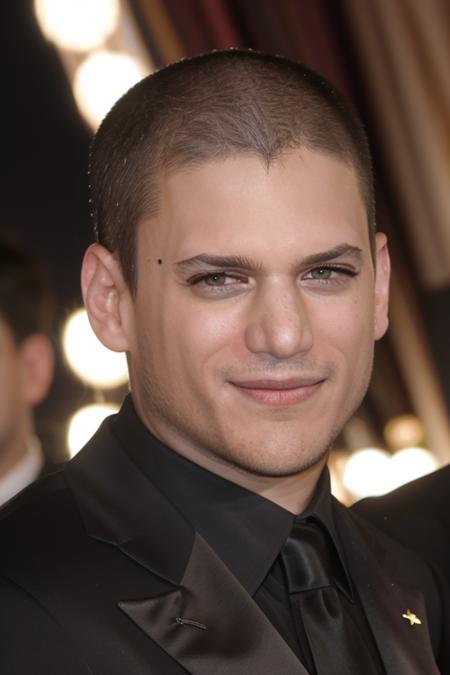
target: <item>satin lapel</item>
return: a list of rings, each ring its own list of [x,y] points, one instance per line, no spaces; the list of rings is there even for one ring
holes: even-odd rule
[[[388,675],[439,675],[431,645],[423,596],[420,590],[403,586],[395,580],[391,580],[383,563],[387,551],[380,547],[349,513],[339,505],[337,523],[346,555],[352,578],[355,584]],[[421,625],[412,625],[403,616],[409,609],[422,621]]]
[[[161,597],[137,601],[120,602],[119,606],[143,630],[192,675],[234,675],[241,672],[250,675],[308,675],[296,657],[251,598],[201,537],[196,535],[192,554],[179,588],[174,592]]]
[[[105,423],[89,443],[66,468],[66,476],[79,508],[88,535],[118,547],[123,553],[166,582],[165,587],[175,589],[157,597],[129,600],[117,600],[119,607],[155,642],[193,675],[234,675],[238,672],[255,675],[308,675],[296,657],[249,595],[201,537],[195,534],[181,516],[131,461]],[[178,624],[177,617],[205,625],[206,629],[187,622]]]

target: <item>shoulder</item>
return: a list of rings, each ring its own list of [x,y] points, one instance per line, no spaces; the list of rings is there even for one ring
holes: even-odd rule
[[[0,509],[0,545],[3,550],[9,551],[9,556],[18,556],[26,550],[30,552],[34,549],[51,551],[62,547],[65,541],[86,534],[70,479],[70,474],[76,472],[80,463],[88,476],[97,468],[98,460],[96,459],[100,454],[102,466],[98,470],[102,475],[109,459],[104,453],[112,446],[112,437],[107,424],[103,423],[101,427],[77,456],[68,462],[52,466],[48,473],[38,479]],[[0,560],[0,570],[2,570],[5,556],[1,555]]]
[[[56,504],[63,504],[67,499],[69,493],[64,473],[64,468],[62,467],[47,475],[40,478],[21,492],[0,509],[0,537],[19,524],[23,525],[27,524],[34,526],[39,523],[42,512],[51,513]],[[59,517],[57,511],[53,517]]]
[[[60,470],[35,482],[7,504],[0,512],[0,548],[2,552],[0,559],[0,573],[15,578],[28,569],[51,568],[55,551],[69,550],[69,542],[79,541],[84,535],[83,528],[74,499],[66,481],[64,470]]]

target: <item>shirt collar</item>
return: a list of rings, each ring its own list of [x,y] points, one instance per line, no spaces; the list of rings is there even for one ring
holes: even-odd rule
[[[267,575],[291,531],[294,520],[293,514],[261,496],[206,470],[164,445],[149,432],[137,415],[130,396],[128,396],[118,414],[112,418],[111,427],[113,432],[136,465],[142,470],[160,492],[164,494],[182,516],[208,543],[251,595],[255,593]],[[328,469],[321,476],[310,505],[300,517],[314,516],[320,521],[330,534],[347,577],[345,560],[334,523]]]

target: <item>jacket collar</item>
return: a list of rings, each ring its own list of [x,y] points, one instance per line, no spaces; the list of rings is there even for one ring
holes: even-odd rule
[[[143,598],[130,600],[117,598],[117,605],[136,625],[192,675],[234,675],[237,671],[250,675],[308,675],[293,653],[250,596],[200,535],[196,535],[181,516],[129,459],[112,434],[107,420],[90,442],[66,467],[66,477],[76,500],[88,535],[117,547],[125,554],[153,573],[172,584],[173,589],[161,596],[148,597],[143,588]]]

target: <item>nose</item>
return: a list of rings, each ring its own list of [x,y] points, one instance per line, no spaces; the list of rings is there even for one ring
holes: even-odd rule
[[[255,294],[252,307],[247,317],[247,322],[245,334],[246,346],[253,353],[265,353],[279,359],[289,358],[299,353],[306,352],[311,349],[313,342],[313,335],[311,322],[306,304],[297,285],[292,280],[278,280],[269,282]]]

